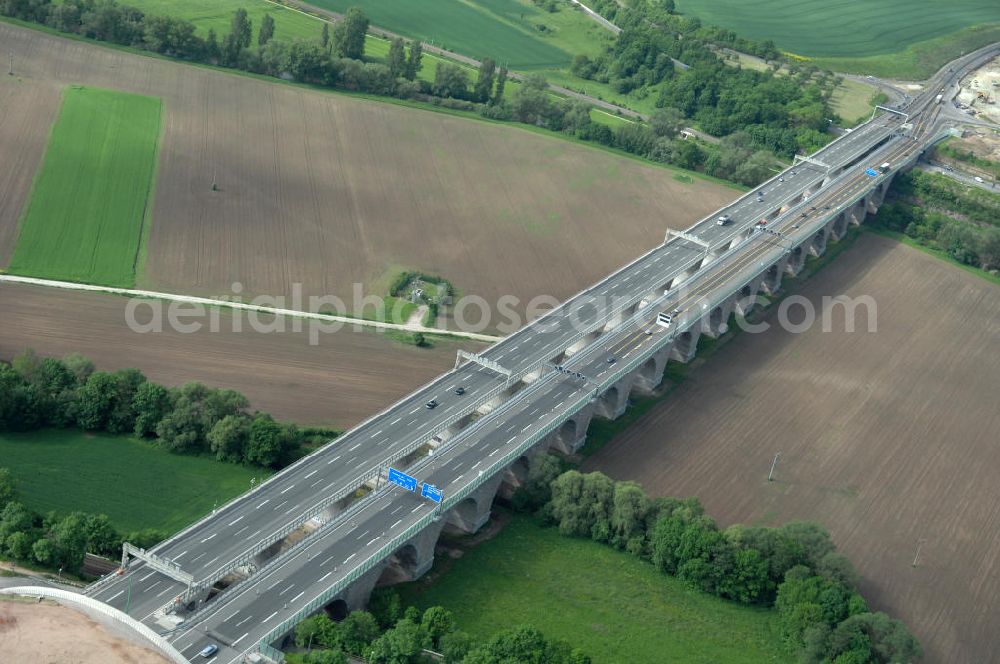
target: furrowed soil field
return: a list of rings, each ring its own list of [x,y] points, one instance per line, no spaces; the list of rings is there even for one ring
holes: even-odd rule
[[[539,294],[540,284],[556,298],[566,297],[661,241],[665,227],[683,228],[738,195],[734,190],[696,177],[690,184],[673,179],[675,172],[522,129],[254,79],[126,53],[0,24],[0,47],[17,52],[19,76],[0,79],[15,114],[36,117],[43,126],[52,112],[45,91],[74,81],[162,97],[164,128],[145,271],[137,283],[155,290],[213,296],[229,294],[233,282],[241,282],[244,294],[290,295],[294,283],[303,283],[303,296],[333,294],[350,301],[356,281],[380,289],[398,269],[410,268],[442,275],[465,294],[477,294],[494,303],[500,295],[513,294],[523,302]],[[17,163],[28,163],[45,148],[37,128],[18,140],[4,132],[1,147]],[[3,234],[13,218],[0,218]]]
[[[371,331],[355,332],[350,327],[333,334],[320,334],[318,346],[310,346],[307,328],[300,332],[289,331],[264,334],[253,332],[246,319],[242,320],[242,332],[233,332],[231,313],[219,312],[219,333],[211,333],[207,319],[197,319],[205,325],[199,332],[185,334],[167,329],[162,333],[139,334],[130,330],[125,321],[125,297],[10,284],[0,284],[0,311],[4,312],[0,329],[0,359],[7,361],[30,346],[41,355],[60,357],[76,351],[90,358],[100,370],[113,370],[132,367],[141,369],[151,380],[173,386],[192,381],[238,390],[247,395],[253,408],[268,411],[278,419],[305,425],[348,427],[368,417],[421,384],[452,367],[458,347],[477,353],[483,345],[435,340],[435,348],[426,349],[388,341]],[[148,313],[136,316],[148,321]]]
[[[811,58],[819,58],[818,64],[831,67],[838,71],[857,71],[898,78],[925,78],[947,61],[999,38],[1000,25],[989,31],[974,29],[983,24],[1000,22],[1000,4],[992,0],[958,0],[945,4],[930,1],[894,0],[867,2],[860,0],[841,0],[833,3],[820,0],[766,0],[750,3],[739,0],[677,0],[679,12],[697,16],[707,23],[723,26],[745,36],[760,40],[772,40],[783,50]]]
[[[64,91],[62,105],[24,215],[9,271],[27,275],[118,286],[132,286],[140,257],[144,223],[148,223],[148,200],[155,170],[156,149],[160,128],[160,101],[155,98],[72,85]]]
[[[864,308],[860,308],[855,332],[846,334],[842,307],[832,319],[832,332],[823,333],[819,324],[799,336],[775,328],[763,334],[741,333],[712,356],[660,404],[586,462],[586,470],[602,470],[617,479],[637,479],[654,495],[697,496],[722,526],[737,522],[776,525],[795,519],[814,520],[829,528],[840,550],[854,562],[863,576],[862,591],[874,606],[904,620],[923,643],[927,662],[992,662],[1000,646],[996,623],[1000,588],[1000,484],[1000,410],[997,397],[1000,386],[1000,286],[889,239],[868,233],[800,288],[819,310],[821,296],[871,296],[877,303],[877,333],[868,333]],[[780,451],[774,483],[766,480],[773,456]]]

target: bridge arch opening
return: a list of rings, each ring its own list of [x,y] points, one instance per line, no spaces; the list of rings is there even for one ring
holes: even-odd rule
[[[390,585],[411,580],[415,578],[419,562],[419,554],[414,544],[405,544],[387,559],[387,563],[379,577],[376,586]]]
[[[324,607],[324,611],[329,618],[336,622],[341,622],[349,615],[350,611],[346,601],[338,598],[329,603]]]
[[[612,386],[601,396],[601,400],[608,412],[615,412],[617,408],[620,395],[620,391],[616,386]]]

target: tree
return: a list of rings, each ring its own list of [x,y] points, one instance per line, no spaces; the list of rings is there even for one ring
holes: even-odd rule
[[[367,646],[379,636],[380,630],[378,623],[371,613],[364,611],[352,611],[340,625],[343,649],[355,656],[361,656]]]
[[[410,662],[426,648],[432,644],[426,632],[418,625],[409,619],[403,618],[396,623],[395,627],[387,631],[372,644],[366,655],[369,664],[406,664]]]
[[[89,359],[78,353],[71,353],[63,358],[62,362],[65,367],[74,377],[77,385],[83,385],[94,371],[94,365]]]
[[[628,548],[630,552],[641,553],[644,548],[645,522],[645,517],[649,507],[649,501],[642,488],[634,482],[617,482],[614,487],[613,504],[610,517],[611,543],[618,548]]]
[[[347,12],[343,20],[336,24],[334,31],[334,43],[337,52],[340,57],[362,60],[364,55],[366,34],[369,26],[369,20],[360,8],[352,7]]]
[[[230,33],[233,37],[233,41],[235,46],[240,49],[247,48],[250,46],[252,38],[252,22],[249,18],[245,9],[240,8],[236,10],[231,21]]]
[[[112,556],[117,553],[121,545],[121,537],[112,525],[108,517],[102,513],[98,515],[88,515],[85,520],[84,527],[86,542],[86,549],[93,553],[105,556]]]
[[[145,437],[153,435],[161,421],[171,412],[173,405],[172,398],[169,390],[163,386],[155,383],[145,382],[137,387],[133,400],[133,408],[135,415],[134,432],[136,436]]]
[[[677,108],[662,108],[657,110],[650,116],[650,128],[657,137],[663,137],[674,138],[684,127],[684,115]]]
[[[508,70],[506,65],[502,65],[499,69],[495,86],[494,94],[491,100],[491,104],[498,105],[502,103],[504,94],[505,86],[508,75]]]
[[[217,34],[214,28],[210,28],[207,35],[205,45],[205,58],[211,62],[218,59],[220,55],[220,49]]]
[[[87,382],[80,390],[76,404],[76,419],[78,426],[85,430],[95,431],[104,429],[113,405],[118,382],[114,375],[106,372],[95,372],[88,378]]]
[[[434,647],[438,646],[442,637],[446,634],[454,629],[455,623],[454,617],[452,613],[446,609],[440,606],[432,606],[425,611],[420,622],[427,632],[431,639]]]
[[[411,81],[415,80],[421,68],[422,52],[422,42],[415,40],[410,43],[409,54],[405,70],[405,78]]]
[[[295,628],[295,643],[298,648],[309,648],[319,646],[328,646],[337,641],[335,634],[339,632],[338,625],[323,613],[303,619]]]
[[[558,458],[552,454],[546,453],[533,456],[529,461],[528,476],[525,482],[517,491],[512,498],[512,503],[515,509],[527,512],[537,510],[548,504],[552,496],[551,484],[560,474],[561,466]]]
[[[438,647],[443,656],[446,664],[456,664],[462,662],[471,649],[473,642],[472,637],[464,631],[457,630],[443,634],[440,638]]]
[[[74,572],[81,568],[87,549],[88,534],[87,529],[87,516],[79,512],[75,512],[68,515],[56,523],[52,528],[49,534],[49,538],[54,547],[54,554],[52,562]]]
[[[369,611],[374,617],[381,628],[386,629],[393,625],[402,616],[402,603],[399,594],[395,589],[384,587],[382,588],[376,588],[371,595],[368,606]]]
[[[44,537],[37,540],[32,547],[32,555],[35,561],[43,565],[49,565],[55,562],[55,548],[52,542],[47,538]]]
[[[484,58],[479,66],[477,79],[474,90],[474,99],[479,102],[484,103],[490,100],[494,85],[496,70],[496,66],[495,61],[490,58]]]
[[[208,433],[206,437],[210,448],[218,461],[241,462],[245,457],[244,449],[250,434],[250,424],[248,419],[241,415],[227,415],[216,423]]]
[[[26,561],[31,558],[33,551],[34,541],[32,540],[31,533],[23,531],[19,531],[11,534],[3,540],[5,550],[7,555],[15,560]]]
[[[515,92],[512,102],[512,112],[516,120],[524,123],[542,126],[546,125],[552,113],[553,103],[548,93],[548,83],[541,74],[531,74],[523,81],[521,87]]]
[[[14,500],[16,494],[15,490],[14,481],[8,468],[0,468],[0,511]]]
[[[394,78],[404,77],[407,67],[406,61],[405,42],[399,37],[392,39],[390,46],[387,62],[391,73]]]
[[[463,99],[468,98],[469,79],[464,69],[456,65],[444,62],[439,62],[436,67],[432,91],[436,96]]]
[[[273,18],[270,14],[265,14],[261,21],[258,37],[258,44],[261,48],[273,38],[275,31],[275,22]]]
[[[266,467],[271,466],[279,459],[282,451],[282,442],[283,438],[281,426],[269,415],[259,412],[254,418],[249,429],[249,436],[245,448],[244,461]]]

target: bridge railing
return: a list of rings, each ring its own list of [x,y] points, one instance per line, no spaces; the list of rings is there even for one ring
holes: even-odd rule
[[[0,594],[50,598],[63,603],[73,604],[98,613],[128,628],[141,636],[149,642],[163,655],[175,664],[189,664],[188,660],[165,639],[145,625],[122,612],[104,603],[84,595],[59,589],[35,586],[0,588]]]

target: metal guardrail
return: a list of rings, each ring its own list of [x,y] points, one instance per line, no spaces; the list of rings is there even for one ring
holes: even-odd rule
[[[99,613],[129,628],[139,634],[154,646],[166,657],[176,664],[189,664],[188,660],[165,639],[145,625],[122,612],[104,603],[81,594],[74,593],[58,589],[35,586],[24,586],[20,587],[0,588],[0,594],[16,595],[31,597],[45,597],[67,603],[74,604]]]

